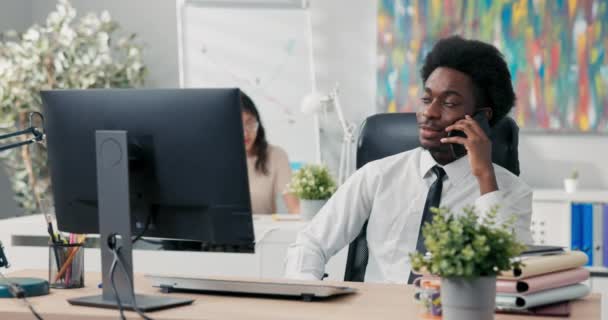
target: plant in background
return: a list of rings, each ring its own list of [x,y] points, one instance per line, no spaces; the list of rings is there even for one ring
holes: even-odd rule
[[[51,12],[43,26],[34,25],[21,35],[11,31],[2,34],[0,45],[0,107],[2,111],[0,118],[0,133],[14,131],[16,126],[22,128],[27,127],[27,114],[32,111],[40,111],[41,104],[40,90],[56,89],[117,88],[134,87],[143,85],[146,69],[142,61],[142,46],[137,43],[135,34],[125,36],[116,41],[119,27],[106,10],[99,14],[89,13],[76,21],[76,11],[67,0],[59,0],[55,11]],[[34,146],[6,152],[0,155],[9,174],[18,204],[28,212],[33,212],[36,208],[40,198],[47,196],[50,191],[50,183],[45,145],[40,144]]]
[[[413,270],[418,271],[425,269],[432,274],[437,275],[443,278],[456,277],[472,278],[477,277],[494,276],[503,271],[521,266],[519,260],[511,258],[518,257],[526,247],[516,240],[512,227],[516,223],[514,219],[501,223],[497,222],[497,208],[491,209],[480,222],[473,206],[463,209],[464,215],[458,216],[451,215],[450,210],[433,208],[434,216],[432,222],[424,225],[422,230],[427,250],[431,253],[429,257],[417,252],[410,255]]]
[[[571,173],[570,176],[564,179],[564,188],[566,192],[571,193],[575,192],[578,188],[578,179],[579,175],[578,170],[574,169]]]
[[[571,174],[570,176],[570,180],[571,179],[575,180],[578,179],[579,173],[578,175],[578,170],[574,169]]]
[[[320,165],[306,165],[295,172],[289,185],[288,186],[288,192],[295,194],[299,199],[314,200],[322,200],[330,198],[336,189],[336,184],[327,167]]]

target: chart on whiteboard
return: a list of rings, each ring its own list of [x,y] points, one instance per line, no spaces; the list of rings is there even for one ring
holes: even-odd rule
[[[300,113],[300,102],[312,89],[306,14],[305,10],[290,9],[217,7],[193,6],[187,5],[182,12],[182,71],[184,87],[238,87],[249,95],[254,101],[260,112],[267,134],[269,142],[280,146],[288,152],[291,161],[313,162],[315,154],[312,116]]]

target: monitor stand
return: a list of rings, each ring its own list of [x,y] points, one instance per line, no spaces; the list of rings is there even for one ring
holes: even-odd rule
[[[132,291],[134,287],[133,281],[130,200],[129,195],[129,180],[127,131],[96,131],[97,180],[100,239],[100,246],[102,258],[102,295],[90,296],[72,299],[68,299],[69,304],[105,308],[119,308],[113,291],[110,278],[110,269],[114,256],[108,244],[108,239],[116,234],[117,246],[121,247],[120,254],[125,270],[118,265],[115,270],[114,281],[122,306],[126,309],[133,310],[135,305],[144,312],[174,307],[193,303],[192,299],[175,298],[163,296],[136,295]]]

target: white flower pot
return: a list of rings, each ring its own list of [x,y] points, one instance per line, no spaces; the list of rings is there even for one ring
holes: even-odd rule
[[[442,278],[441,283],[442,319],[447,320],[468,320],[472,319],[481,320],[493,320],[494,316],[496,295],[496,276],[491,277],[481,277],[469,279],[467,278]]]
[[[564,187],[566,192],[571,193],[575,192],[577,190],[578,184],[578,179],[566,178],[568,179],[564,179]]]
[[[312,220],[312,219],[319,211],[325,204],[327,201],[326,199],[322,200],[318,200],[300,199],[300,215],[303,220]]]

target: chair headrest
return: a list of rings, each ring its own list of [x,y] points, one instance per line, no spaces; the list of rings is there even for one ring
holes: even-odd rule
[[[386,113],[369,116],[362,124],[358,141],[356,165],[358,169],[369,162],[419,147],[420,147],[418,126],[415,113]],[[493,162],[505,168],[515,174],[519,176],[518,145],[518,127],[513,119],[506,117],[497,122],[491,130],[490,138],[493,142],[492,155]]]

